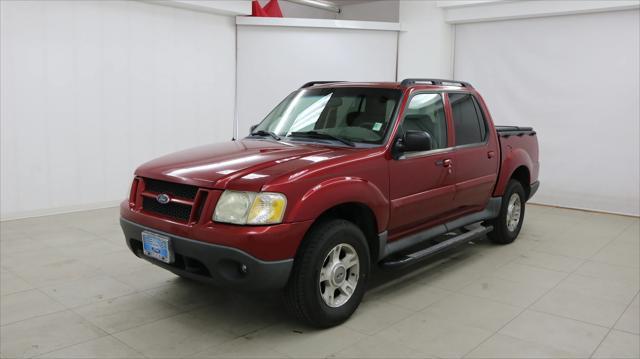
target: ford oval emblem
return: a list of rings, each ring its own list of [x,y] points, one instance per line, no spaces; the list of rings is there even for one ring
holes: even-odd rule
[[[161,204],[166,204],[170,202],[170,198],[169,195],[162,193],[164,194],[158,194],[156,197],[157,202],[158,202]]]

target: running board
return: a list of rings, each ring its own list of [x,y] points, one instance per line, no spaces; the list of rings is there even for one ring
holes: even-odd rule
[[[471,241],[488,233],[493,230],[493,226],[480,226],[469,231],[456,236],[447,240],[413,253],[397,258],[385,260],[380,263],[382,267],[386,268],[399,267],[430,257],[451,248]]]

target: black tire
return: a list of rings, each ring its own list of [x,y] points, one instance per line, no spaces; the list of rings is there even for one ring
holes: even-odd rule
[[[333,219],[320,222],[313,226],[305,237],[296,257],[290,279],[285,291],[285,302],[288,311],[300,320],[314,327],[325,328],[337,325],[347,320],[357,308],[365,292],[370,269],[370,258],[368,244],[362,231],[355,225],[348,221],[340,219]],[[327,289],[320,282],[320,272],[330,251],[340,244],[347,244],[357,253],[359,265],[359,273],[356,286],[347,301],[338,307],[330,307],[322,297],[321,291]],[[345,272],[344,278],[349,277],[350,272]]]
[[[502,202],[500,212],[497,218],[487,222],[488,224],[493,226],[493,231],[488,234],[489,239],[493,242],[499,244],[508,244],[513,242],[519,234],[524,220],[525,212],[526,193],[522,185],[519,181],[511,179],[509,182],[502,198]],[[520,210],[519,220],[516,227],[509,230],[508,221],[509,203],[513,195],[519,196]]]

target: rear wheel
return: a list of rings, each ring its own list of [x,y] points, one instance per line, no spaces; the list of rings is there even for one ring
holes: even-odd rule
[[[359,228],[349,221],[338,219],[322,222],[314,226],[305,238],[294,263],[293,271],[285,292],[287,308],[299,319],[313,326],[323,328],[337,325],[349,318],[358,306],[364,294],[370,268],[369,251],[365,236]]]
[[[494,242],[500,244],[505,244],[512,243],[517,237],[521,229],[524,219],[526,195],[522,184],[518,181],[514,180],[510,180],[508,184],[502,199],[501,209],[498,217],[487,222],[495,228],[487,236]]]

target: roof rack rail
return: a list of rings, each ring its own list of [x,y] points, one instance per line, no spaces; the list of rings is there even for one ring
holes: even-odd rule
[[[308,82],[302,85],[301,88],[305,88],[310,87],[315,85],[333,83],[337,83],[344,82],[346,81],[310,81],[312,82]]]
[[[409,86],[415,84],[426,83],[434,85],[453,86],[465,87],[472,88],[471,84],[462,81],[442,79],[417,78],[408,78],[401,81],[401,86]]]

